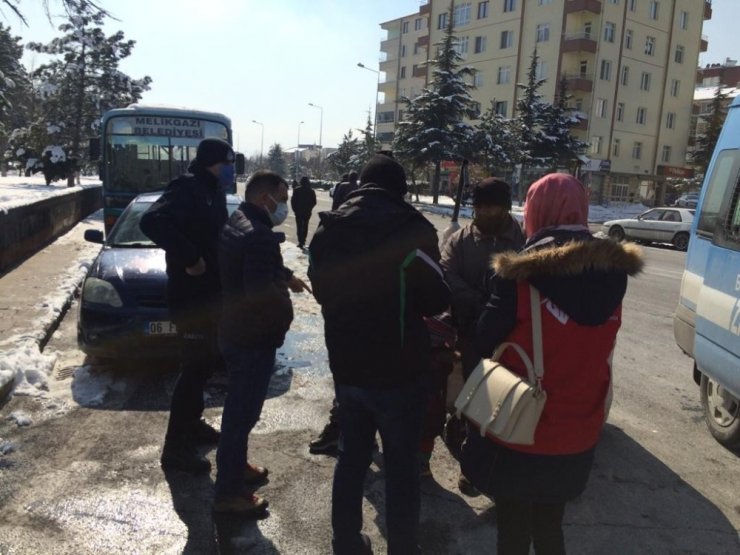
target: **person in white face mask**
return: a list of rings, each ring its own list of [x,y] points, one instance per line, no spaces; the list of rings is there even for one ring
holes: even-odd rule
[[[260,416],[274,366],[276,349],[282,345],[293,318],[293,312],[289,289],[295,293],[310,291],[305,283],[284,266],[280,246],[286,235],[272,230],[273,226],[280,225],[288,215],[288,187],[283,178],[273,172],[259,171],[252,176],[246,186],[245,200],[231,216],[223,228],[219,240],[218,258],[223,294],[223,310],[218,332],[219,348],[225,360],[229,377],[228,392],[224,407],[217,457],[216,497],[213,505],[216,512],[237,512],[250,517],[259,517],[267,510],[267,501],[253,494],[253,488],[266,480],[268,469],[248,463],[248,436]]]

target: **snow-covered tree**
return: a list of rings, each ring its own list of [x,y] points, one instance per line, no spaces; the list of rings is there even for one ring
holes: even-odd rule
[[[454,35],[453,8],[452,3],[448,13],[448,22],[443,41],[437,45],[439,54],[431,63],[433,67],[431,84],[415,99],[401,98],[405,105],[405,118],[398,123],[392,148],[400,159],[412,160],[418,165],[429,163],[434,164],[434,177],[432,183],[433,202],[438,203],[441,164],[443,160],[458,159],[470,156],[474,142],[474,129],[465,119],[478,119],[478,109],[469,92],[474,87],[465,80],[474,74],[474,70],[467,66],[459,67],[463,59],[456,49],[458,38]]]
[[[350,158],[349,168],[355,168],[358,172],[365,164],[379,149],[380,144],[376,141],[372,121],[369,114],[368,115],[365,129],[360,130],[361,140],[357,142],[357,150]]]
[[[26,25],[28,24],[20,7],[21,0],[0,0],[0,5],[4,6],[10,10],[13,13]],[[92,0],[87,0],[86,3],[88,5],[91,12],[96,12],[105,15],[109,15],[99,2]],[[76,0],[59,0],[59,2],[67,13],[69,13],[74,10]],[[47,16],[51,21],[50,0],[44,0],[42,2]]]
[[[286,176],[287,167],[284,155],[284,151],[279,143],[275,143],[270,148],[268,152],[266,163],[268,169],[282,176]]]
[[[574,109],[569,106],[569,101],[572,97],[568,93],[566,79],[563,75],[559,83],[558,94],[554,102],[545,113],[545,120],[543,127],[546,142],[545,153],[549,161],[548,165],[551,171],[555,171],[559,168],[568,168],[575,169],[578,160],[578,156],[584,152],[587,146],[586,142],[582,141],[572,134],[572,130],[581,120],[576,114]]]
[[[484,166],[489,174],[494,174],[498,170],[512,166],[511,158],[513,151],[511,129],[511,121],[495,111],[495,99],[490,106],[482,116],[475,128],[475,141],[476,153],[473,159]]]
[[[360,167],[353,165],[353,160],[356,160],[360,155],[361,146],[357,137],[353,137],[353,131],[350,129],[344,136],[336,151],[329,155],[326,160],[330,167],[340,176],[353,170],[359,171]]]
[[[727,94],[723,92],[722,77],[720,77],[720,83],[717,87],[708,112],[701,116],[701,120],[705,125],[704,133],[697,136],[693,153],[691,157],[693,165],[696,167],[697,172],[705,174],[710,161],[725,119],[727,114]]]

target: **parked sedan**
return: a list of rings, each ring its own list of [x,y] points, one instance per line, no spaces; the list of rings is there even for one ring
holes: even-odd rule
[[[680,250],[686,250],[689,242],[689,232],[695,213],[693,209],[666,207],[651,209],[634,218],[609,221],[603,224],[603,231],[612,238],[618,241],[629,239],[647,242],[670,243]]]
[[[685,193],[678,198],[675,203],[675,206],[679,207],[690,208],[696,208],[699,198],[699,193]]]
[[[87,241],[103,244],[101,251],[95,260],[83,284],[78,319],[78,345],[86,354],[106,358],[120,358],[169,356],[177,354],[176,327],[170,317],[166,300],[166,286],[167,282],[165,253],[140,231],[139,224],[141,217],[162,193],[146,193],[135,198],[124,211],[104,242],[102,231],[89,230],[84,234]],[[238,197],[229,194],[226,202],[230,214],[240,205]]]

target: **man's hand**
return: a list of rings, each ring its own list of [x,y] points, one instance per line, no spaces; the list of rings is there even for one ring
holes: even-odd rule
[[[295,293],[300,293],[306,291],[312,294],[312,291],[308,285],[300,279],[293,275],[287,283],[290,290]]]
[[[193,265],[185,268],[186,273],[191,276],[195,277],[200,276],[204,274],[206,270],[206,265],[202,257]]]

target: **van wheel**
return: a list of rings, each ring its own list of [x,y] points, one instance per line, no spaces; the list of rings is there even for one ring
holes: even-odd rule
[[[689,234],[683,232],[675,235],[673,240],[673,244],[678,250],[685,251],[687,250],[689,242]]]
[[[706,376],[701,376],[700,395],[706,423],[712,436],[721,444],[729,449],[740,447],[740,401],[723,387]]]
[[[624,241],[625,235],[623,228],[619,226],[612,226],[609,231],[609,237],[616,241]]]

